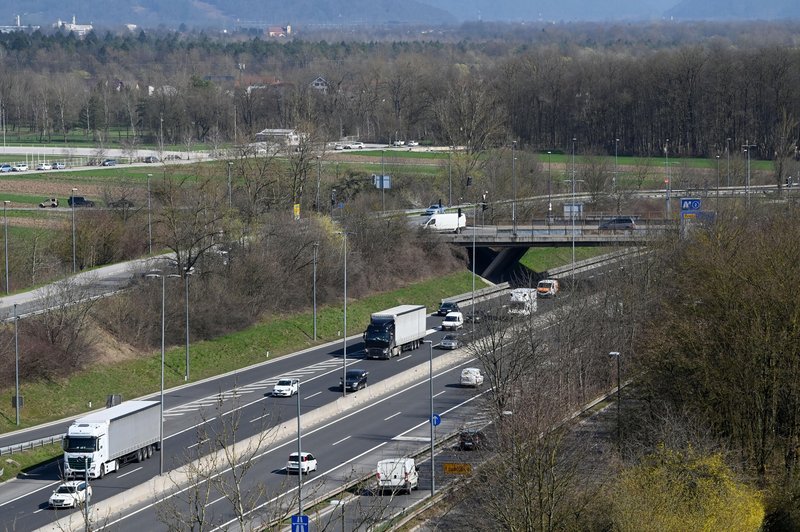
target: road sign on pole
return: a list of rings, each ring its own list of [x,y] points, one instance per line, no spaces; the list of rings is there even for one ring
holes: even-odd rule
[[[701,208],[701,200],[698,198],[681,198],[681,211],[699,211]]]
[[[432,422],[433,426],[438,426],[441,422],[441,418],[438,414],[434,414],[431,419],[431,424]]]
[[[291,532],[309,532],[309,515],[292,515],[291,520]]]

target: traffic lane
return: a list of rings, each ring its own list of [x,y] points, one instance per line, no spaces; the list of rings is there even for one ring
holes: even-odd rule
[[[320,482],[324,478],[339,476],[335,481],[340,482],[345,478],[352,478],[351,470],[347,467],[354,459],[359,469],[358,474],[373,471],[378,458],[357,460],[359,456],[376,447],[389,446],[391,452],[398,452],[401,445],[419,446],[419,442],[403,442],[392,438],[421,424],[426,424],[428,418],[429,396],[426,392],[428,381],[424,380],[318,427],[303,433],[302,447],[306,451],[316,453],[321,462],[319,474],[312,474],[308,482]],[[251,472],[243,481],[243,486],[246,490],[268,488],[260,504],[286,493],[295,493],[297,477],[291,474],[288,486],[284,467],[288,454],[296,450],[296,438],[276,446],[272,446],[255,461]],[[153,520],[152,503],[128,513],[128,517],[113,523],[114,530],[165,530],[166,526]],[[434,375],[435,394],[444,390],[455,393],[435,403],[445,409],[457,401],[458,395],[469,397],[476,391],[454,387],[462,365]],[[235,512],[213,508],[218,520],[223,516],[232,517]],[[405,415],[395,416],[400,404]],[[227,498],[214,503],[226,506]],[[348,436],[346,441],[333,445]],[[309,490],[313,489],[319,491],[317,487],[309,486]],[[262,480],[266,480],[266,485],[260,485]],[[183,506],[183,512],[189,511]]]

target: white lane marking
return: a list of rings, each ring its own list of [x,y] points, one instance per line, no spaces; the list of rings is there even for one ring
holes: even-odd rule
[[[208,441],[208,439],[204,439],[187,447],[190,449],[194,447],[196,447]]]
[[[226,499],[226,496],[222,496],[214,500],[207,504],[209,505],[214,504],[224,499]]]
[[[397,436],[391,439],[397,441],[423,442],[430,442],[430,438],[428,437],[403,436]]]
[[[34,511],[33,514],[39,513],[40,512],[44,510],[44,508],[40,508],[40,509]]]
[[[143,466],[141,466],[137,468],[127,472],[121,475],[117,475],[116,479],[117,478],[122,478],[133,473],[142,469],[143,469]]]
[[[384,418],[384,421],[388,421],[388,420],[401,414],[401,412],[395,412],[397,413],[393,414],[386,418]]]
[[[445,393],[447,391],[445,390],[442,391],[438,393],[433,395],[434,398],[439,396]]]
[[[266,417],[270,416],[270,414],[268,413],[253,419],[249,422],[252,423],[258,421]]]
[[[406,359],[411,358],[412,355],[408,355],[400,358],[398,358],[397,362],[399,362]]]
[[[341,439],[336,442],[335,442],[330,445],[334,446],[347,440],[351,438],[351,436],[347,436],[347,437]]]
[[[179,412],[175,413],[164,413],[164,417],[176,417],[184,415],[185,412]]]
[[[0,507],[9,504],[25,497],[32,494],[52,487],[61,483],[61,481],[59,480],[52,483],[43,486],[39,488],[26,493],[15,498],[0,504]]]
[[[320,391],[313,394],[303,398],[305,400],[307,400],[311,398],[321,394],[323,392],[321,391]]]

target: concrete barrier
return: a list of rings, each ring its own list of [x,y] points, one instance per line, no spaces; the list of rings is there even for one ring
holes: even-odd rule
[[[168,472],[163,476],[155,477],[144,483],[90,506],[90,521],[95,524],[112,523],[127,510],[149,501],[163,499],[184,489],[198,478],[197,472],[202,471],[202,479],[223,473],[229,466],[223,451],[216,451],[186,465]],[[339,398],[333,402],[302,415],[300,421],[305,431],[356,408],[370,403],[390,393],[400,390],[409,385],[428,378],[430,361],[426,361],[387,379],[380,381],[361,390]],[[240,456],[267,452],[267,443],[273,447],[296,437],[297,419],[292,418],[268,430],[272,433],[266,437],[261,434],[249,438],[237,444]],[[86,523],[81,512],[75,512],[38,530],[47,531],[84,530]],[[436,357],[433,361],[433,372],[454,366],[470,358],[469,352],[462,348]]]

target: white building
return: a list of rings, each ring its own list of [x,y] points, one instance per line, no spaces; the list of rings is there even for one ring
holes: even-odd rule
[[[68,32],[73,32],[79,37],[83,37],[94,29],[92,24],[76,24],[76,17],[73,15],[71,23],[66,22],[59,20],[54,25],[55,28],[62,29]]]

